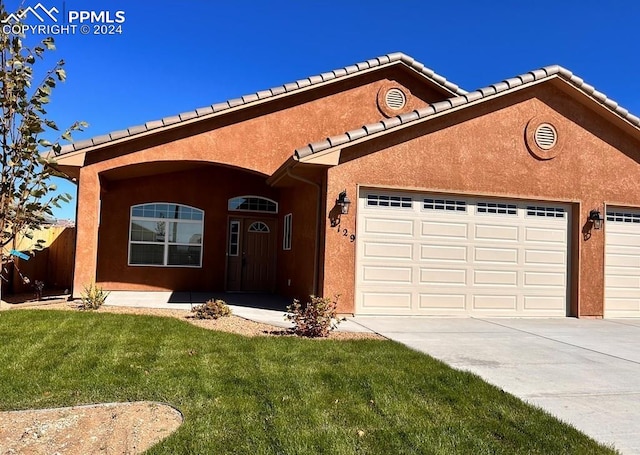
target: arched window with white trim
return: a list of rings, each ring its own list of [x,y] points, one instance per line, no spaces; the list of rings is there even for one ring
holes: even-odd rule
[[[138,266],[197,267],[202,267],[202,247],[204,212],[199,209],[181,204],[165,203],[150,203],[131,206],[129,237],[129,265]]]

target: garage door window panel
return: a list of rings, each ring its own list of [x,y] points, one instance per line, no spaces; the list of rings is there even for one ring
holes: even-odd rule
[[[377,207],[400,208],[412,208],[412,198],[404,196],[385,195],[379,194],[369,194],[367,197],[367,201],[366,203],[367,207]]]
[[[456,200],[450,199],[435,199],[427,198],[423,200],[423,209],[428,210],[446,211],[453,212],[462,212],[466,213],[467,209],[467,205],[465,201]]]
[[[506,215],[510,215],[517,216],[517,206],[514,204],[497,203],[489,202],[478,202],[476,206],[476,212],[479,214],[489,214]]]
[[[527,206],[527,216],[545,217],[558,218],[565,218],[566,212],[563,208],[555,207]]]
[[[615,222],[628,223],[640,223],[640,213],[612,212],[607,211],[607,221]]]

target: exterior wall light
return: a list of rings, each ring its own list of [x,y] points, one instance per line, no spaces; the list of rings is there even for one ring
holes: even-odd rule
[[[348,214],[350,205],[351,203],[350,199],[347,196],[346,189],[341,192],[336,200],[336,205],[340,207],[341,213],[341,214],[345,215]]]
[[[594,229],[596,230],[600,230],[602,226],[603,220],[603,219],[599,210],[595,209],[590,211],[588,220],[592,224]]]

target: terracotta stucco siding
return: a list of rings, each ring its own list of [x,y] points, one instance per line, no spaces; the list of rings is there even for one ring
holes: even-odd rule
[[[135,163],[169,160],[197,160],[224,163],[270,175],[291,155],[296,147],[325,137],[341,133],[354,126],[376,121],[384,117],[378,108],[377,97],[379,89],[393,85],[399,85],[410,95],[407,106],[399,112],[403,112],[425,106],[429,102],[440,100],[444,96],[423,85],[405,68],[397,67],[348,80],[281,99],[264,105],[247,108],[215,118],[89,153],[86,159],[86,166],[97,166],[97,172]]]
[[[97,236],[97,224],[100,187],[97,175],[122,177],[128,173],[132,176],[166,172],[166,163],[190,162],[217,163],[245,169],[268,176],[290,157],[296,147],[318,139],[340,133],[354,126],[378,120],[383,117],[377,106],[377,91],[393,82],[402,86],[410,96],[405,110],[414,109],[443,98],[443,94],[425,84],[423,79],[407,68],[393,67],[301,93],[255,107],[250,107],[212,119],[108,147],[87,154],[85,165],[81,170],[79,182],[77,224],[78,222],[77,255],[74,277],[74,295],[78,296],[84,285],[96,279]],[[137,272],[129,279],[117,286],[132,289],[149,286],[144,272]],[[100,279],[114,286],[118,279],[108,278],[108,268],[122,263],[120,257],[115,263],[107,258],[101,260]],[[119,242],[123,239],[110,232],[111,227],[102,226],[101,236]],[[105,204],[102,209],[103,216],[111,217],[112,204]],[[187,283],[187,278],[176,278],[176,282]],[[165,284],[170,287],[172,281],[167,277]],[[197,186],[196,181],[190,180],[188,185]],[[186,275],[186,271],[177,271],[176,275]]]
[[[282,226],[284,217],[288,213],[292,213],[292,241],[291,250],[282,250],[282,227],[278,240],[279,258],[277,274],[277,289],[278,293],[294,298],[303,299],[314,292],[313,286],[315,269],[314,262],[314,251],[316,243],[317,191],[315,187],[304,183],[284,188],[281,191],[281,210],[279,216]]]
[[[423,192],[433,191],[457,194],[471,194],[539,200],[570,202],[575,205],[571,243],[576,250],[572,255],[571,269],[574,276],[570,288],[577,288],[578,316],[602,316],[604,284],[604,230],[593,231],[590,238],[584,239],[580,233],[591,209],[599,208],[602,212],[604,202],[640,207],[640,144],[607,122],[585,105],[552,86],[542,86],[507,96],[358,145],[342,152],[343,164],[328,170],[328,210],[334,204],[330,197],[345,188],[355,201],[358,185],[413,189]],[[353,312],[355,281],[355,245],[328,229],[326,237],[324,295],[342,294],[342,312]],[[525,129],[528,122],[535,116],[541,116],[554,124],[563,142],[563,148],[556,158],[545,161],[533,157],[525,144]],[[342,221],[343,226],[357,234],[356,226],[357,206],[353,203],[351,212]]]

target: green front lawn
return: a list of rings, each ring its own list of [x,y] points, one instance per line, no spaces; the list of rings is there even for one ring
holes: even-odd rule
[[[471,375],[453,370],[442,363],[389,341],[323,341],[292,338],[249,338],[201,329],[179,320],[159,317],[51,311],[23,311],[0,312],[0,410],[7,410],[121,401],[154,400],[170,403],[182,411],[186,420],[177,432],[153,448],[148,453],[181,454],[431,454],[522,454],[614,453],[570,427]]]

